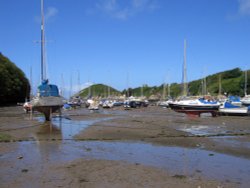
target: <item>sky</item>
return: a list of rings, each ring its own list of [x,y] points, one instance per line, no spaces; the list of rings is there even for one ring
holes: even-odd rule
[[[196,80],[209,75],[238,67],[243,70],[250,69],[250,0],[44,0],[45,18],[46,53],[47,77],[51,83],[57,84],[68,96],[92,83],[101,83],[109,85],[121,91],[129,87],[135,88],[146,84],[150,86],[158,86],[164,83],[182,83],[182,69],[184,58],[184,39],[187,43],[186,51],[187,73],[188,81]],[[20,68],[31,81],[33,87],[37,87],[40,82],[40,23],[41,17],[40,0],[0,0],[0,26],[0,52],[7,57]]]

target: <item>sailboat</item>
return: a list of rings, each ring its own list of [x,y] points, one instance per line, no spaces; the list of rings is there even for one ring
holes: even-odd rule
[[[186,61],[186,40],[184,40],[184,54],[183,73],[183,95],[179,100],[175,101],[169,103],[169,107],[173,110],[177,112],[185,113],[189,115],[196,115],[200,116],[200,114],[205,113],[210,113],[213,115],[211,116],[216,116],[220,105],[218,102],[214,101],[213,102],[210,98],[202,97],[196,98],[198,97],[193,97],[187,96],[187,91],[188,89],[187,84]]]
[[[38,87],[38,89],[37,96],[32,99],[31,101],[32,111],[37,111],[43,114],[44,114],[46,122],[51,120],[51,115],[53,112],[60,111],[63,105],[63,99],[59,94],[59,90],[57,86],[58,85],[49,84],[49,80],[46,78],[45,73],[45,57],[44,59],[45,51],[45,43],[44,22],[44,4],[43,0],[41,0],[41,83]]]

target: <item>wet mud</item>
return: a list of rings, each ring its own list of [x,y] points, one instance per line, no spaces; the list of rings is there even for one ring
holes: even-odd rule
[[[39,114],[25,114],[20,107],[10,107],[0,108],[0,187],[135,187],[248,187],[250,183],[249,177],[250,171],[250,128],[249,123],[250,117],[211,117],[206,114],[199,118],[189,117],[184,114],[176,113],[168,109],[152,106],[151,107],[125,111],[121,108],[103,109],[95,113],[83,108],[64,112],[61,119],[56,113],[51,122],[44,122],[44,118]]]

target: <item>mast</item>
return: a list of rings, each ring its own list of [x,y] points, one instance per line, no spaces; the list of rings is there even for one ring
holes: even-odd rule
[[[61,76],[61,94],[59,95],[63,96],[64,94],[64,78],[62,73]]]
[[[163,89],[162,100],[165,100],[166,98],[166,83],[164,81],[163,85]]]
[[[219,74],[219,95],[221,95],[222,88],[221,85],[221,74]]]
[[[126,79],[127,83],[127,96],[125,97],[129,98],[130,93],[129,90],[129,73],[127,71],[127,81]]]
[[[168,82],[168,97],[169,99],[171,95],[170,94],[170,84]]]
[[[42,82],[45,78],[44,71],[45,60],[44,56],[45,50],[45,41],[44,26],[44,2],[45,1],[41,0],[41,80]]]
[[[183,85],[183,96],[187,96],[187,75],[186,71],[187,73],[186,66],[186,39],[184,39],[184,55],[183,70],[183,81],[182,79]]]
[[[143,91],[143,84],[141,87],[141,97],[143,97],[144,96]]]
[[[203,84],[202,91],[203,89],[202,95],[207,95],[207,91],[206,82],[206,77],[204,77],[203,80]]]
[[[247,94],[247,69],[245,72],[245,84],[244,91],[246,97]]]
[[[32,86],[33,88],[32,74],[32,65],[30,68],[30,92],[29,99],[30,101],[33,95],[33,90]]]
[[[78,70],[78,89],[77,93],[78,91],[78,96],[80,96],[81,87],[80,80],[80,72]]]

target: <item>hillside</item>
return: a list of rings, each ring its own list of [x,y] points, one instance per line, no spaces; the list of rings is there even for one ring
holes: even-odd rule
[[[22,70],[21,70],[13,63],[6,57],[0,53],[0,105],[16,104],[18,102],[24,102],[26,97],[29,96],[30,89],[30,85],[28,80]]]
[[[217,73],[206,77],[206,88],[207,92],[205,93],[208,93],[212,95],[218,95],[219,93],[219,83],[221,83],[221,94],[235,95],[244,96],[245,73],[244,71],[243,71],[239,68],[234,68],[236,69],[229,70],[222,72]],[[141,96],[142,92],[144,94],[142,95],[149,97],[153,95],[159,96],[161,99],[164,92],[163,91],[163,84],[160,86],[154,86],[150,87],[146,85],[141,88],[142,87],[134,88],[135,89],[130,88],[129,91],[130,95],[137,96]],[[195,80],[188,83],[189,96],[190,95],[202,95],[204,92],[203,88],[204,78],[200,78],[202,79]],[[172,83],[170,87],[170,96],[175,97],[180,96],[181,94],[182,88],[182,84],[174,83]],[[247,73],[247,84],[248,82],[247,90],[249,94],[250,92],[250,70],[248,70]],[[128,91],[124,90],[123,92],[124,94]],[[168,95],[167,90],[166,88],[166,96]]]
[[[91,86],[80,91],[77,95],[81,96],[83,98],[87,98],[91,96],[94,97],[99,97],[106,98],[109,96],[107,95],[112,96],[116,96],[121,95],[121,92],[109,86],[102,84],[95,84]]]
[[[201,95],[205,93],[213,95],[219,95],[220,82],[221,84],[221,94],[235,95],[244,96],[245,72],[238,68],[221,72],[211,75],[207,76],[205,82],[203,78],[192,81],[188,83],[188,95]],[[95,96],[107,98],[109,92],[111,96],[124,95],[135,96],[139,97],[140,96],[152,97],[153,96],[159,99],[165,98],[169,95],[173,97],[179,97],[182,93],[182,84],[178,83],[172,83],[170,87],[170,94],[168,94],[167,84],[165,87],[165,92],[164,91],[164,85],[156,86],[149,86],[145,84],[141,87],[125,89],[121,92],[111,87],[110,88],[110,92],[107,91],[109,86],[101,84],[96,84],[84,89],[80,92],[80,96],[84,98],[90,96]],[[248,83],[250,83],[250,69],[247,72]],[[248,88],[247,90],[250,94],[250,84],[248,84]],[[204,91],[203,83],[206,83],[206,88]],[[163,92],[166,95],[163,98]]]

